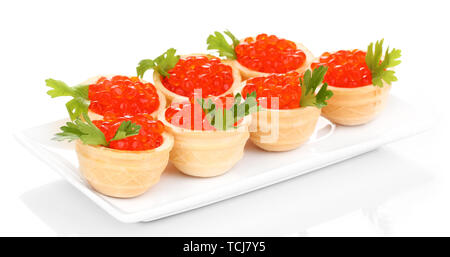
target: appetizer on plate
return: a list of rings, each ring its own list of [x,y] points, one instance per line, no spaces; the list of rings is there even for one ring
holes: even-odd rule
[[[233,68],[229,63],[213,56],[204,54],[176,55],[176,50],[172,48],[160,56],[153,60],[147,59],[140,61],[139,66],[136,68],[138,76],[142,78],[145,72],[149,69],[154,69],[153,78],[156,87],[165,95],[170,103],[175,98],[187,100],[196,92],[199,92],[203,97],[227,95],[235,90],[241,84],[241,78],[238,70]]]
[[[388,47],[383,54],[383,40],[369,44],[367,52],[360,50],[343,50],[332,53],[325,52],[312,66],[324,65],[329,68],[324,80],[329,86],[329,88],[334,94],[333,98],[329,101],[327,106],[323,108],[322,114],[333,122],[342,125],[357,125],[364,124],[374,119],[384,108],[388,98],[392,81],[398,81],[392,68],[400,64],[401,51],[393,48],[390,52]]]
[[[242,94],[246,96],[248,92],[256,92],[257,99],[260,111],[253,114],[250,137],[251,141],[259,147],[267,151],[287,151],[295,149],[307,141],[313,133],[317,122],[321,112],[321,108],[327,105],[326,101],[330,99],[333,94],[327,87],[326,83],[322,84],[324,76],[327,71],[326,67],[321,66],[312,71],[308,69],[302,77],[298,72],[294,71],[283,74],[274,74],[262,77],[257,77],[249,79],[243,83]],[[321,86],[320,91],[316,90]]]
[[[224,34],[230,38],[232,43],[228,43],[224,35],[219,32],[215,32],[207,38],[208,50],[217,50],[219,55],[231,60],[233,66],[237,68],[240,72],[243,80],[254,77],[265,76],[272,73],[285,73],[291,71],[296,71],[301,74],[309,67],[314,58],[313,54],[304,46],[300,43],[296,43],[288,40],[279,38],[274,35],[260,34],[255,37],[248,37],[242,40],[238,40],[231,32],[225,30]]]
[[[89,184],[97,191],[108,196],[123,198],[135,197],[142,194],[159,181],[161,175],[168,163],[169,153],[173,146],[173,137],[164,131],[164,125],[147,114],[117,118],[109,120],[97,120],[91,121],[87,113],[82,113],[81,117],[76,118],[73,122],[67,122],[65,126],[61,127],[61,132],[56,134],[55,140],[66,140],[71,141],[76,140],[76,150],[80,166],[80,171]]]
[[[248,127],[251,121],[251,113],[258,110],[254,94],[250,96],[250,94],[244,102],[241,96],[238,94],[224,97],[206,100],[200,97],[193,96],[188,102],[183,99],[175,100],[159,118],[164,124],[169,132],[174,136],[175,143],[172,151],[170,155],[170,161],[182,172],[188,175],[200,177],[209,177],[221,175],[232,168],[243,156],[244,147],[249,137]]]
[[[92,120],[102,119],[104,117],[112,118],[117,117],[122,117],[128,115],[149,114],[154,117],[157,117],[158,113],[164,110],[166,103],[164,95],[155,88],[155,86],[136,77],[118,76],[98,76],[87,80],[79,85],[71,87],[62,81],[51,79],[46,79],[46,86],[53,88],[46,93],[52,97],[68,96],[73,98],[66,104],[71,120],[78,118],[83,112],[87,112]]]

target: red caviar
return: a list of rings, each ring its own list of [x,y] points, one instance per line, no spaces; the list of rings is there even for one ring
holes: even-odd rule
[[[102,77],[96,83],[89,86],[89,96],[90,104],[89,109],[98,114],[111,117],[121,117],[127,115],[146,114],[150,114],[157,110],[160,104],[156,88],[150,83],[142,83],[137,77],[115,76],[109,79]]]
[[[328,70],[323,81],[332,86],[337,87],[352,88],[366,86],[372,84],[372,77],[371,72],[365,61],[366,52],[354,49],[356,50],[342,50],[332,53],[324,52],[318,61],[312,64],[313,69],[320,65],[328,66]]]
[[[267,34],[259,34],[255,39],[251,37],[246,38],[243,42],[236,46],[235,50],[238,62],[249,69],[261,72],[270,73],[284,73],[295,70],[302,66],[306,60],[306,55],[302,50],[298,49],[296,44],[294,42],[284,39],[280,39],[273,35],[268,36]]]
[[[273,74],[266,77],[257,77],[247,80],[246,85],[242,91],[244,97],[253,92],[256,91],[257,99],[259,105],[264,108],[277,109],[292,109],[300,107],[301,89],[299,80],[300,76],[298,72],[293,71],[285,74]],[[276,105],[275,98],[278,102],[278,107]]]
[[[164,86],[169,90],[179,95],[190,97],[193,94],[195,89],[202,89],[202,97],[217,96],[222,94],[231,88],[234,80],[233,78],[231,66],[221,63],[220,58],[201,56],[190,56],[180,59],[173,69],[167,72],[171,75],[161,79]]]
[[[162,145],[163,141],[162,133],[164,132],[164,126],[162,122],[154,119],[149,114],[142,114],[144,115],[128,116],[106,120],[94,120],[93,122],[104,134],[107,141],[111,140],[114,136],[121,123],[124,121],[130,121],[141,126],[138,135],[127,137],[123,139],[110,142],[109,148],[121,150],[126,150],[137,151],[154,149]]]

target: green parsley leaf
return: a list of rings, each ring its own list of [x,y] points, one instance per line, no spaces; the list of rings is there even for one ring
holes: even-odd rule
[[[217,31],[215,31],[213,35],[209,35],[207,39],[207,43],[208,45],[207,49],[210,50],[217,50],[217,51],[221,57],[225,57],[228,59],[236,59],[235,47],[241,42],[229,31],[225,31],[224,34],[228,36],[232,41],[232,44],[228,43],[224,35]]]
[[[141,60],[136,68],[137,76],[140,78],[142,78],[144,74],[147,70],[152,69],[155,67],[155,64],[153,60],[149,59],[143,59],[145,60]]]
[[[204,99],[198,100],[198,103],[200,103],[208,121],[213,126],[218,130],[226,130],[233,129],[237,128],[236,123],[246,116],[259,111],[257,104],[256,97],[256,92],[251,92],[253,93],[247,95],[245,101],[242,101],[242,97],[239,93],[234,96],[234,102],[233,106],[227,109],[223,107],[225,107],[226,103],[222,103],[223,108],[218,105],[213,103],[211,99],[206,100]]]
[[[84,98],[80,97],[76,97],[66,103],[66,108],[69,114],[71,120],[75,120],[76,118],[80,117],[82,113],[87,113],[89,107],[90,101]]]
[[[52,79],[48,79],[44,82],[46,82],[46,86],[54,88],[48,91],[47,90],[47,94],[51,96],[53,98],[63,96],[81,97],[87,99],[88,97],[89,85],[80,85],[72,87],[68,86],[67,84],[62,81]]]
[[[233,44],[233,48],[234,48],[241,43],[240,42],[229,30],[225,31],[224,30],[224,34],[225,34],[232,40]]]
[[[62,141],[67,140],[70,142],[74,140],[78,139],[83,135],[84,135],[78,128],[76,124],[72,122],[67,122],[65,126],[60,127],[60,128],[62,132],[58,133],[57,133],[53,139],[58,141]]]
[[[176,49],[172,48],[170,48],[164,53],[153,60],[149,59],[145,59],[139,62],[138,66],[136,69],[138,77],[142,78],[145,72],[150,69],[153,69],[157,71],[164,77],[168,77],[171,75],[167,72],[176,66],[175,65],[179,62],[180,57],[179,55],[175,55],[176,53]]]
[[[81,141],[86,144],[107,146],[109,144],[106,140],[105,136],[101,130],[94,125],[87,114],[88,113],[83,113],[82,116],[84,119],[86,123],[83,123],[80,119],[76,120],[75,124],[77,125],[79,130],[84,134],[80,136]]]
[[[53,98],[61,96],[73,96],[74,94],[74,89],[70,87],[65,83],[62,81],[52,79],[48,79],[45,81],[47,86],[53,88],[52,90],[47,91],[47,94],[51,96]]]
[[[62,132],[56,134],[54,140],[61,141],[65,140],[72,141],[78,139],[80,139],[83,143],[93,145],[97,145],[108,146],[108,142],[106,140],[104,135],[101,130],[96,127],[92,122],[86,112],[82,114],[83,119],[84,117],[85,122],[82,121],[80,117],[76,118],[74,122],[67,122],[66,125],[60,128]]]
[[[80,85],[71,87],[62,81],[52,79],[48,79],[44,82],[46,82],[46,86],[53,88],[46,93],[52,97],[52,98],[64,96],[69,96],[74,97],[70,101],[66,103],[66,107],[69,113],[71,120],[74,120],[79,117],[83,113],[87,112],[90,102],[88,98],[89,85]]]
[[[141,126],[131,122],[132,121],[126,121],[122,122],[116,132],[115,136],[108,142],[105,137],[102,131],[94,125],[87,114],[88,113],[82,113],[83,121],[80,117],[76,118],[73,122],[67,122],[66,125],[60,128],[62,132],[56,134],[53,139],[59,141],[67,140],[70,142],[74,140],[80,139],[83,143],[91,145],[97,145],[108,146],[111,141],[123,139],[127,137],[136,135],[139,133]]]
[[[110,141],[120,140],[127,137],[131,136],[138,135],[140,130],[141,126],[133,123],[130,121],[123,121],[117,130],[115,135],[114,136]]]
[[[316,107],[321,108],[325,107],[327,105],[326,100],[330,99],[333,95],[333,93],[332,91],[327,89],[328,85],[327,83],[324,83],[321,87],[319,91],[316,95],[316,104],[315,102]]]
[[[328,68],[324,66],[319,66],[311,72],[311,70],[307,69],[304,75],[302,80],[300,77],[300,84],[302,93],[300,101],[300,107],[312,106],[316,106],[317,108],[321,108],[327,105],[326,100],[330,99],[333,95],[332,91],[327,89],[328,84],[324,83],[319,90],[316,95],[316,88],[321,85]]]
[[[368,47],[366,58],[366,63],[371,71],[372,77],[372,84],[379,87],[383,87],[383,81],[388,84],[391,85],[392,82],[397,81],[397,78],[394,71],[388,69],[398,65],[402,62],[398,60],[401,56],[401,50],[395,48],[389,51],[389,46],[386,50],[384,54],[384,58],[381,62],[381,60],[383,53],[383,47],[384,39],[376,42],[375,45],[372,42]]]

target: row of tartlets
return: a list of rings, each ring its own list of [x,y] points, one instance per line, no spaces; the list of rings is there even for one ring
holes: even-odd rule
[[[67,96],[72,98],[66,105],[71,120],[56,135],[55,140],[75,141],[81,173],[94,189],[105,195],[124,198],[138,196],[158,182],[169,161],[184,174],[200,177],[210,177],[220,175],[231,169],[243,157],[245,144],[249,138],[257,146],[268,151],[288,151],[299,147],[311,137],[320,114],[340,125],[358,125],[366,123],[373,119],[385,105],[391,83],[397,80],[391,68],[399,64],[400,50],[383,51],[381,41],[369,45],[367,52],[360,50],[343,50],[331,53],[326,52],[317,58],[302,44],[264,34],[239,40],[228,31],[223,33],[216,32],[207,38],[208,50],[216,50],[220,57],[206,54],[177,55],[173,47],[154,59],[145,59],[139,62],[136,76],[98,76],[72,87],[59,80],[48,79],[45,84],[53,89],[46,92],[52,97]],[[143,80],[144,73],[153,68],[153,84]],[[226,36],[231,39],[231,43],[227,42]]]

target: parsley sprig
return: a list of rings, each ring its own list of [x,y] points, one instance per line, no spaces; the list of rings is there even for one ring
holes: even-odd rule
[[[300,105],[301,107],[312,106],[316,106],[317,108],[321,108],[327,105],[326,100],[330,99],[333,95],[332,91],[327,89],[327,83],[323,83],[320,89],[316,94],[317,87],[321,85],[328,68],[324,66],[319,66],[311,72],[309,69],[305,71],[303,78],[300,77],[301,94]]]
[[[180,56],[176,54],[176,49],[172,48],[171,48],[153,60],[151,59],[145,59],[140,61],[137,68],[136,67],[137,75],[138,77],[142,78],[145,72],[150,69],[153,69],[157,71],[163,76],[165,77],[169,77],[171,75],[167,72],[176,66],[175,65],[179,62]]]
[[[256,112],[259,110],[256,99],[256,92],[251,92],[253,93],[247,95],[245,101],[242,101],[242,95],[238,92],[234,97],[234,103],[230,108],[226,108],[226,102],[219,105],[215,103],[210,99],[206,100],[202,98],[202,100],[198,99],[198,103],[202,106],[202,108],[206,115],[206,117],[210,124],[218,130],[228,130],[237,128],[236,123],[246,116]]]
[[[231,44],[229,43],[228,42],[223,34],[215,30],[214,34],[208,36],[207,41],[208,46],[207,49],[210,50],[217,50],[217,51],[221,57],[225,57],[232,60],[236,59],[235,47],[241,42],[229,31],[224,31],[224,34],[230,38],[232,42]]]
[[[381,60],[383,53],[383,45],[384,39],[370,44],[367,51],[366,58],[366,63],[371,71],[372,77],[372,84],[379,87],[383,87],[383,81],[391,86],[391,83],[398,80],[395,75],[395,71],[388,69],[398,65],[402,62],[398,60],[401,56],[401,50],[395,48],[389,51],[389,46],[386,50],[384,54],[384,58],[381,62]]]
[[[70,96],[73,98],[66,103],[66,107],[72,121],[73,120],[79,117],[83,113],[87,112],[90,102],[88,97],[89,85],[80,85],[71,87],[62,81],[58,80],[50,79],[46,79],[46,86],[53,88],[46,93],[52,97],[52,98],[64,96]]]
[[[141,126],[131,122],[132,121],[124,121],[121,123],[114,136],[110,141],[107,141],[102,131],[94,125],[87,114],[88,113],[82,113],[82,116],[85,121],[78,117],[72,122],[67,122],[65,126],[60,127],[62,132],[56,134],[53,139],[58,141],[62,141],[67,140],[70,142],[74,140],[80,139],[84,144],[95,145],[100,145],[108,147],[111,141],[120,140],[132,136],[139,134]]]

